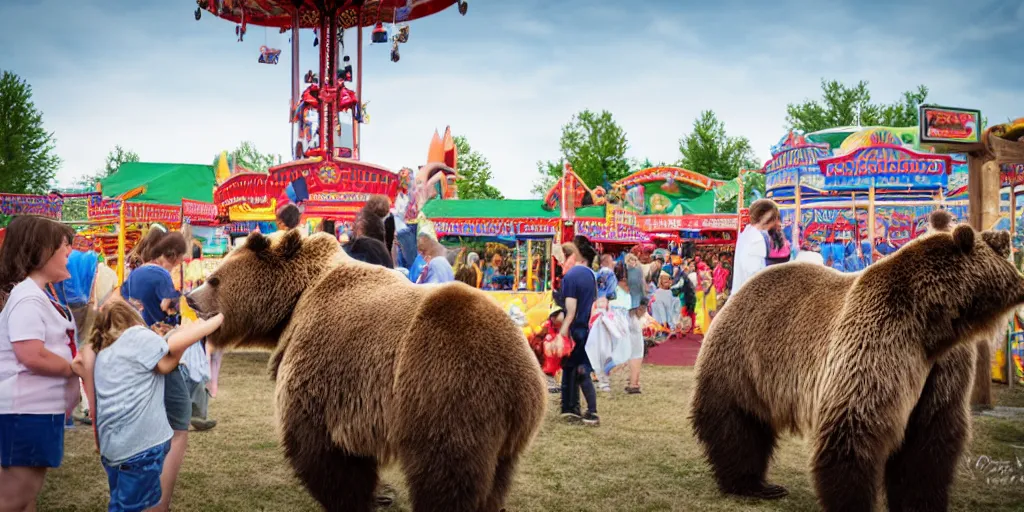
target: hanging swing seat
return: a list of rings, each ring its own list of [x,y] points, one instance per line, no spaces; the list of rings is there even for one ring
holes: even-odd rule
[[[280,55],[282,50],[278,49],[270,48],[266,46],[261,46],[260,50],[260,54],[258,62],[264,64],[278,64]]]
[[[375,26],[373,30],[371,35],[371,39],[373,43],[384,43],[388,42],[388,32],[384,27],[382,23],[378,22]]]

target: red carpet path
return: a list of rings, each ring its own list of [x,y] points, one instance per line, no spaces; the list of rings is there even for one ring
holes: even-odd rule
[[[643,362],[650,364],[668,366],[694,366],[700,346],[701,335],[690,334],[682,337],[673,337],[658,345],[650,348],[647,356]]]

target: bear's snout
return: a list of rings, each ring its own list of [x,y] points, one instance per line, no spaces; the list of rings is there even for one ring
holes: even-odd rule
[[[191,294],[186,294],[186,302],[190,308],[198,314],[203,312],[201,308]]]

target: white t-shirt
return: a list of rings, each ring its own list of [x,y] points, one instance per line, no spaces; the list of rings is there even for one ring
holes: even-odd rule
[[[738,237],[735,254],[731,293],[735,294],[747,281],[766,266],[767,248],[763,233],[752,225],[747,225]]]
[[[801,250],[796,256],[795,260],[798,261],[813,263],[824,266],[825,262],[823,257],[820,253],[812,251],[805,251]]]
[[[46,349],[71,363],[72,359],[71,345],[75,338],[75,323],[62,315],[39,286],[29,278],[14,287],[0,315],[0,414],[60,414],[66,411],[69,378],[36,375],[17,360],[12,343],[33,340],[42,340]]]

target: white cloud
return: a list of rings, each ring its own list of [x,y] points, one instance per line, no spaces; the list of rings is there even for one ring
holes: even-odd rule
[[[572,17],[572,26],[556,16],[522,11],[497,13],[490,3],[474,2],[466,18],[448,13],[412,24],[412,36],[397,65],[388,61],[386,44],[367,47],[364,92],[372,122],[362,128],[364,159],[392,168],[423,163],[432,132],[450,125],[492,162],[496,185],[510,197],[526,197],[537,175],[535,161],[559,158],[558,140],[562,124],[582,108],[610,110],[628,133],[629,156],[672,162],[678,158],[678,142],[701,110],[714,109],[732,135],[748,136],[761,159],[783,134],[786,104],[820,96],[819,79],[869,80],[875,101],[894,101],[901,91],[926,83],[935,103],[981,108],[994,121],[1021,114],[1020,85],[978,81],[978,71],[948,60],[940,47],[921,45],[913,31],[902,34],[876,28],[828,32],[819,22],[785,25],[761,20],[748,7],[722,29],[694,16],[666,12],[628,18],[629,12],[607,6]],[[249,139],[265,151],[289,155],[288,99],[290,62],[286,48],[279,66],[256,65],[256,50],[266,37],[271,46],[288,48],[287,36],[252,27],[245,43],[234,43],[232,24],[206,16],[197,24],[185,8],[143,16],[143,11],[112,12],[82,4],[65,10],[51,28],[43,20],[0,7],[1,23],[0,44],[28,43],[34,51],[11,66],[34,86],[37,104],[44,112],[47,129],[56,132],[65,181],[102,167],[107,151],[119,143],[151,161],[210,162],[216,153]],[[47,38],[52,32],[81,43],[90,53],[78,53]],[[302,34],[303,72],[314,64],[310,33]],[[811,12],[820,21],[847,15],[841,11]],[[622,26],[607,25],[618,18]]]

